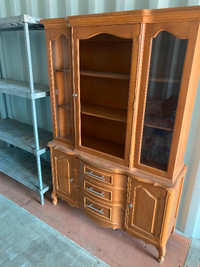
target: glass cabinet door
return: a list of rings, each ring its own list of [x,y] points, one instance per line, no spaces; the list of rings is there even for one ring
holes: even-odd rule
[[[165,172],[167,172],[174,128],[177,110],[177,106],[181,85],[182,76],[183,72],[188,40],[179,38],[167,31],[160,31],[152,40],[152,46],[147,88],[144,115],[144,120],[142,134],[140,156],[140,164],[155,168]]]
[[[55,133],[56,137],[58,137],[68,141],[72,142],[73,138],[73,112],[72,97],[71,64],[71,58],[70,54],[71,48],[69,37],[62,33],[59,37],[51,41],[52,52],[54,83],[54,97],[53,95],[55,106]]]
[[[78,67],[74,70],[78,69],[76,76],[77,75],[79,82],[76,88],[78,96],[79,111],[76,113],[79,120],[77,131],[79,135],[78,142],[78,149],[108,158],[111,156],[113,160],[123,162],[128,165],[128,158],[129,148],[126,148],[126,144],[127,138],[130,142],[131,129],[127,127],[129,121],[132,117],[132,108],[130,113],[129,110],[130,102],[133,103],[133,94],[130,93],[135,90],[130,89],[133,83],[132,81],[136,74],[136,63],[133,67],[132,61],[137,62],[138,37],[140,28],[139,25],[135,26],[130,25],[125,27],[119,26],[120,30],[111,27],[93,28],[89,28],[84,36],[79,32],[77,39],[78,47],[73,50],[78,50],[77,57]],[[133,74],[131,77],[131,70]]]

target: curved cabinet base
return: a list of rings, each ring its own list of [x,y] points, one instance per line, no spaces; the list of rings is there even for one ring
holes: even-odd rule
[[[79,153],[63,147],[57,147],[51,143],[52,168],[53,180],[53,189],[52,196],[53,204],[56,205],[58,197],[65,201],[73,207],[81,208],[88,217],[96,223],[102,226],[115,229],[120,228],[135,238],[141,239],[147,243],[152,244],[158,251],[158,262],[163,262],[165,254],[167,240],[174,229],[182,187],[185,169],[182,172],[176,184],[172,185],[154,181],[151,177],[144,179],[143,174],[135,170],[128,173],[126,168],[113,165],[112,168],[102,161],[94,159],[89,160]]]

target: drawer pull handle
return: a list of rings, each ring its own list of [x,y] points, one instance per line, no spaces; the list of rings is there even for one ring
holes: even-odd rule
[[[103,215],[104,215],[103,210],[103,209],[100,210],[92,206],[93,204],[88,205],[87,203],[86,207],[87,207]]]
[[[91,188],[86,188],[86,190],[98,195],[102,197],[106,197],[104,195],[104,192],[100,193],[93,190],[93,187],[89,187]]]
[[[104,176],[98,176],[92,173],[94,172],[91,171],[89,172],[84,172],[87,174],[101,180],[105,181],[105,180]]]
[[[70,182],[73,182],[74,179],[72,178],[71,177]]]
[[[133,208],[133,204],[131,203],[129,204],[128,205],[129,208]]]

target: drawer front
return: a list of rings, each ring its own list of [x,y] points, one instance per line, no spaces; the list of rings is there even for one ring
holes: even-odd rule
[[[112,191],[107,190],[103,188],[96,186],[93,184],[85,180],[84,183],[84,189],[87,193],[91,194],[96,197],[98,197],[104,200],[112,201]]]
[[[84,208],[86,209],[90,212],[98,216],[105,218],[109,220],[111,220],[111,217],[112,209],[95,202],[86,197],[84,197]]]
[[[108,187],[118,189],[127,190],[127,176],[117,173],[105,170],[102,165],[102,168],[97,166],[86,163],[81,160],[79,160],[78,165],[78,172],[86,178],[91,182],[97,184],[98,184],[99,188],[102,184],[103,187],[104,185]]]
[[[105,172],[94,169],[86,165],[84,165],[84,172],[83,170],[84,175],[93,179],[97,179],[96,180],[106,184],[113,184],[113,176],[106,173]]]

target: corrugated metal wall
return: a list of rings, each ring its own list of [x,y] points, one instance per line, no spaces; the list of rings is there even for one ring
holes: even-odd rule
[[[44,18],[62,17],[72,15],[96,13],[127,10],[149,8],[162,8],[183,6],[200,5],[200,0],[119,0],[0,0],[0,17],[4,17],[15,16],[23,14]],[[190,236],[195,236],[200,238],[200,229],[196,226],[200,225],[200,155],[199,151],[200,145],[200,138],[199,134],[200,128],[200,115],[199,111],[200,101],[200,86],[199,86],[196,100],[185,159],[186,164],[189,166],[185,183],[177,224],[177,228]],[[24,54],[23,33],[9,32],[2,35],[2,44],[4,51],[4,60],[7,62],[5,71],[8,78],[27,80],[27,73]],[[48,83],[46,60],[46,53],[44,32],[35,31],[31,33],[34,76],[35,82]],[[9,108],[9,115],[24,122],[31,123],[31,114],[29,109],[30,105],[28,100],[8,96],[7,99],[8,104],[11,104]],[[50,109],[49,99],[37,100],[38,118],[39,126],[47,129],[51,129]],[[0,57],[2,57],[1,49],[0,51]]]

